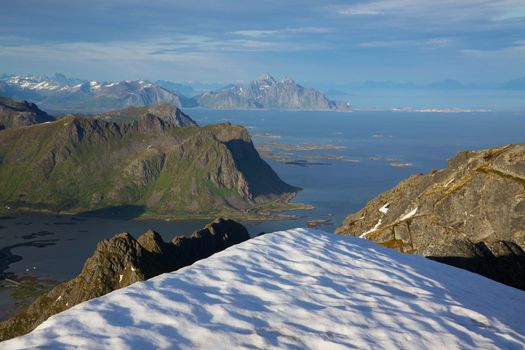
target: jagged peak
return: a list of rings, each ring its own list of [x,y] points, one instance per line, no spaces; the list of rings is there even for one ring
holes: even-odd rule
[[[273,76],[266,72],[260,76],[258,80],[261,81],[271,83],[273,84],[277,82],[277,81]]]
[[[137,240],[142,247],[149,252],[154,253],[162,253],[165,243],[160,234],[150,228],[149,230],[142,234]]]

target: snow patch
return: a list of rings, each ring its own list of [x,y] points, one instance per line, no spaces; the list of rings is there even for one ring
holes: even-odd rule
[[[389,209],[390,203],[386,203],[386,204],[382,206],[379,210],[381,213],[386,214],[387,214]]]
[[[119,276],[119,283],[121,283],[123,279],[123,275],[121,273]]]
[[[417,213],[418,207],[417,207],[411,211],[407,214],[400,218],[399,221],[403,221],[413,217]]]
[[[51,317],[29,334],[2,343],[2,350],[28,348],[137,349],[141,348],[176,349],[436,349],[522,349],[525,342],[525,293],[470,272],[435,262],[416,255],[402,254],[369,241],[347,236],[340,236],[311,229],[296,229],[256,237],[175,272],[163,274],[144,282],[139,282],[77,306]]]
[[[371,229],[370,230],[363,233],[358,237],[360,238],[365,238],[368,234],[377,230],[382,223],[382,219],[379,219],[375,226]]]

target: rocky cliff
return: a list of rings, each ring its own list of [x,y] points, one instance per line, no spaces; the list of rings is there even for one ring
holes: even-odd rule
[[[299,190],[282,181],[256,151],[246,130],[242,127],[226,124],[195,127],[193,121],[186,116],[177,112],[165,115],[166,106],[156,106],[130,123],[116,123],[93,118],[67,117],[55,122],[5,130],[0,133],[0,210],[35,210],[92,215],[146,216],[167,218],[228,216],[254,218],[274,210],[289,208],[288,201]],[[183,129],[178,125],[190,125]]]
[[[52,121],[54,121],[54,118],[38,108],[38,106],[32,103],[26,101],[20,102],[14,100],[6,97],[0,97],[0,130],[15,127],[25,126]]]
[[[482,274],[488,277],[525,290],[525,143],[486,150],[461,152],[450,160],[447,169],[434,171],[430,174],[413,176],[372,200],[359,212],[349,215],[337,232],[362,237],[403,252],[419,254]]]
[[[240,224],[230,219],[217,219],[202,229],[193,233],[190,237],[177,236],[170,242],[164,242],[159,234],[151,230],[147,231],[136,240],[127,233],[120,233],[109,239],[101,241],[98,245],[93,255],[87,260],[78,276],[57,286],[37,299],[27,308],[8,320],[0,323],[0,341],[27,333],[51,316],[68,309],[84,301],[104,295],[112,291],[166,272],[174,271],[250,238],[248,231]]]
[[[285,79],[279,82],[268,74],[264,74],[263,76],[247,85],[237,85],[225,88],[221,90],[203,93],[195,97],[198,107],[222,109],[270,109],[293,110],[320,110],[324,111],[328,110],[349,111],[351,110],[349,103],[338,101],[332,101],[328,99],[321,93],[313,89],[304,87],[296,83],[290,79]]]

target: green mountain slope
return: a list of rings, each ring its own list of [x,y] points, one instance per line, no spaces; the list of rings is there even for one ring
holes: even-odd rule
[[[10,129],[0,132],[0,198],[1,210],[39,210],[66,213],[83,213],[173,218],[206,217],[221,215],[246,218],[255,218],[274,210],[291,208],[287,201],[299,190],[283,182],[255,150],[248,133],[244,128],[227,124],[181,128],[167,120],[148,113],[129,124],[119,124],[91,118],[67,117],[59,121],[22,128]]]

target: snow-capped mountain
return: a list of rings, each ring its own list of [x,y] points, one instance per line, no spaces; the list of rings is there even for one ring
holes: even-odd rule
[[[61,74],[57,74],[53,77],[38,75],[29,75],[25,76],[15,75],[3,75],[0,79],[0,95],[22,100],[29,100],[36,103],[43,108],[50,111],[67,112],[99,112],[124,108],[131,106],[145,106],[160,103],[169,103],[181,108],[181,102],[179,96],[159,86],[144,80],[112,82],[88,81],[66,77]]]
[[[113,348],[140,349],[148,348],[167,349],[402,349],[522,349],[525,342],[525,293],[475,274],[414,255],[402,254],[363,239],[336,235],[309,229],[297,229],[260,236],[241,243],[175,272],[164,274],[83,303],[50,318],[29,334],[1,343],[2,349],[43,348],[79,348],[88,349]],[[58,297],[56,302],[67,302]]]
[[[300,85],[288,78],[278,81],[270,75],[266,73],[261,76],[258,80],[253,80],[249,85],[235,85],[227,87],[217,91],[207,92],[195,97],[199,106],[207,108],[228,109],[261,109],[306,110],[327,110],[348,111],[352,110],[348,102],[334,101],[328,99],[321,93],[313,89],[304,87]]]

